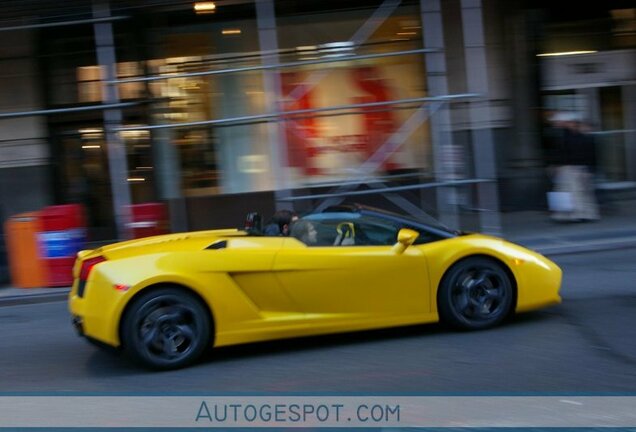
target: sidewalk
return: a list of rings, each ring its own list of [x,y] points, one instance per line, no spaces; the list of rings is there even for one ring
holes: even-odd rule
[[[45,303],[55,301],[63,301],[67,299],[70,287],[40,288],[17,288],[9,286],[0,286],[0,307],[5,306],[9,306],[23,304]]]
[[[551,221],[547,212],[539,211],[533,211],[502,213],[502,237],[549,256],[607,250],[629,247],[636,247],[636,201],[611,202],[611,208],[605,211],[600,221],[580,223],[558,223]],[[70,288],[45,288],[23,289],[6,286],[0,286],[0,306],[29,303],[37,303],[66,300]]]
[[[542,211],[502,213],[502,226],[503,236],[508,240],[522,245],[546,255],[555,255],[615,249],[625,247],[636,246],[636,201],[628,201],[612,202],[609,207],[603,208],[601,219],[595,222],[555,222],[550,219],[548,212]]]

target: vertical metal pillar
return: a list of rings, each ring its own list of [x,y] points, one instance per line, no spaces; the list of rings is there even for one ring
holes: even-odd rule
[[[103,110],[105,136],[106,140],[114,213],[119,238],[124,239],[130,238],[129,224],[130,220],[130,207],[131,201],[129,185],[127,179],[128,173],[126,148],[119,134],[116,130],[122,124],[122,113],[119,108]],[[118,89],[116,84],[108,84],[116,79],[116,61],[114,41],[111,22],[96,22],[94,28],[97,59],[102,73],[102,79],[104,83],[103,92],[103,102],[107,104],[115,104],[119,103]],[[107,0],[95,0],[93,4],[93,18],[110,18],[110,8]]]
[[[445,53],[441,4],[439,0],[420,0],[422,30],[424,48],[434,50],[432,52],[425,54],[428,96],[443,96],[448,94],[447,71]],[[450,112],[448,104],[443,102],[438,102],[443,104],[430,118],[431,134],[433,149],[435,180],[441,182],[456,179],[454,173],[453,158],[457,153],[453,151],[453,142]],[[448,226],[455,229],[459,228],[459,218],[457,210],[456,188],[451,187],[439,187],[437,191],[437,204],[439,219]]]
[[[478,184],[478,194],[479,206],[482,210],[480,214],[480,227],[483,232],[500,236],[501,230],[498,193],[496,178],[496,156],[492,128],[492,119],[489,100],[488,70],[486,59],[486,51],[483,24],[481,0],[461,0],[462,19],[466,64],[467,88],[468,92],[482,95],[481,99],[470,102],[469,112],[471,125],[471,131],[476,178],[493,180],[491,182]]]
[[[625,151],[626,173],[626,180],[632,181],[636,180],[636,84],[629,84],[621,87],[621,91],[623,108],[625,136],[624,135]]]
[[[601,125],[601,107],[600,96],[598,87],[590,87],[588,88],[582,88],[576,89],[576,94],[581,96],[581,97],[585,102],[583,116],[582,120],[592,125]]]
[[[160,199],[168,202],[170,218],[170,230],[174,232],[188,231],[188,218],[185,199],[182,194],[182,175],[180,167],[180,156],[174,144],[174,130],[166,128],[153,130],[151,135],[154,165],[156,187]],[[154,117],[159,117],[161,113],[155,112],[151,114]]]
[[[290,187],[288,168],[287,147],[284,121],[269,121],[268,126],[268,133],[270,145],[271,169],[274,177],[276,209],[291,208],[291,202],[283,199],[290,196]],[[277,33],[274,4],[273,0],[255,0],[260,49],[263,54],[262,61],[264,65],[279,64]],[[278,68],[263,71],[263,85],[266,105],[268,113],[283,112],[284,108],[282,101],[282,86]]]

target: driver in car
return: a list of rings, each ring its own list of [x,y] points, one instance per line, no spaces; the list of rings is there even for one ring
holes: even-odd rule
[[[303,220],[297,220],[292,226],[291,231],[291,235],[299,240],[308,246],[317,245],[318,241],[318,232],[314,224],[310,221],[302,219]]]

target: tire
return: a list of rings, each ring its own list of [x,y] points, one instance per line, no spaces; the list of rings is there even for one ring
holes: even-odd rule
[[[151,290],[134,300],[124,317],[122,323],[122,341],[126,352],[135,361],[150,368],[164,370],[181,368],[197,360],[211,343],[211,320],[207,309],[198,298],[183,289],[168,287]]]
[[[441,321],[453,327],[466,330],[478,330],[492,327],[498,324],[509,315],[513,306],[514,292],[513,283],[506,269],[495,260],[483,257],[470,257],[459,262],[452,266],[444,276],[438,290],[438,309]]]

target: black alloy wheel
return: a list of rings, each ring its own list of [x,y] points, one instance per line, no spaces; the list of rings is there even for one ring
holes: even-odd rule
[[[208,312],[199,299],[184,290],[176,288],[160,288],[141,295],[133,303],[123,319],[122,334],[124,348],[134,360],[155,369],[173,369],[185,366],[196,360],[211,343],[211,324]]]
[[[513,305],[513,285],[510,277],[505,269],[495,260],[483,257],[470,257],[459,262],[452,266],[442,280],[438,292],[438,305],[440,320],[457,328],[473,330],[488,328],[499,324],[510,312]]]

